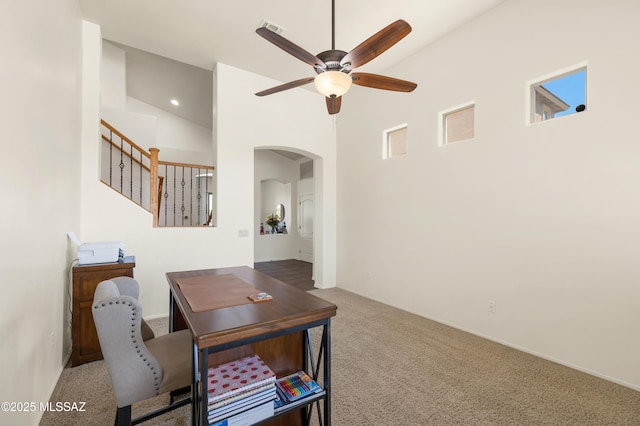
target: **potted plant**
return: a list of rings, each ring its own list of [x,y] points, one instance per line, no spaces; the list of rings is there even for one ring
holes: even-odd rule
[[[277,228],[280,222],[280,220],[279,216],[274,214],[275,215],[269,215],[267,218],[266,222],[272,229],[272,234],[277,232]]]

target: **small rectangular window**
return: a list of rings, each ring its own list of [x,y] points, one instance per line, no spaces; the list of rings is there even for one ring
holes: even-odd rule
[[[586,84],[587,70],[585,65],[578,67],[573,67],[567,70],[557,72],[550,76],[539,79],[530,85],[529,91],[530,95],[530,107],[529,122],[534,123],[572,114],[586,110]]]
[[[475,103],[468,103],[444,112],[440,113],[440,144],[443,145],[473,139],[475,135]]]
[[[408,143],[407,136],[407,124],[402,125],[383,131],[383,159],[401,156],[407,154],[407,147]]]

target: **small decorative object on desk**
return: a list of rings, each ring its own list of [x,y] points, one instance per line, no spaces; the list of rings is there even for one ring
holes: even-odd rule
[[[288,231],[286,226],[286,222],[283,222],[283,226],[282,231],[283,234],[288,234]]]
[[[259,231],[260,235],[264,235],[265,231],[264,233],[264,227],[262,222],[260,225],[260,229]]]
[[[271,300],[272,300],[272,296],[269,294],[265,292],[260,292],[262,293],[252,294],[247,297],[255,303]]]

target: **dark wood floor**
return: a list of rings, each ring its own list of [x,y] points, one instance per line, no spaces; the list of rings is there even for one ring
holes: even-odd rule
[[[314,289],[314,283],[312,279],[312,263],[302,261],[293,259],[287,260],[262,262],[254,263],[254,269],[255,269],[300,289],[306,291]]]

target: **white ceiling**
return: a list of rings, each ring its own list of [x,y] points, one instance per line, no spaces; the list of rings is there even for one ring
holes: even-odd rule
[[[281,35],[314,55],[331,48],[331,0],[80,0],[84,20],[100,24],[103,38],[135,49],[127,50],[128,92],[143,101],[181,115],[167,103],[173,97],[180,99],[183,108],[193,107],[194,111],[211,111],[211,86],[199,87],[197,83],[210,74],[188,69],[184,63],[210,72],[216,63],[220,62],[284,82],[315,75],[311,67],[282,51],[255,33],[264,18],[286,29]],[[413,27],[412,33],[371,62],[357,70],[383,74],[385,69],[420,50],[441,36],[505,0],[335,0],[336,48],[347,52],[396,19],[404,19]],[[150,55],[141,59],[134,59],[136,49],[171,59],[163,67]],[[212,121],[184,112],[183,117],[210,128]],[[133,64],[148,77],[131,79],[136,72]],[[166,74],[165,79],[158,75],[159,83],[150,78],[149,74]],[[188,79],[192,84],[184,84]]]

